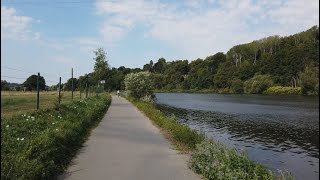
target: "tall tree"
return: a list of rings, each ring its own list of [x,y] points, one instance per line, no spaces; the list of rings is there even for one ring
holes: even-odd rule
[[[94,53],[96,57],[94,58],[95,62],[93,75],[93,79],[95,84],[99,82],[101,80],[105,79],[105,76],[109,68],[109,66],[107,62],[107,58],[106,53],[103,48],[98,48],[98,50],[96,51],[94,51]]]

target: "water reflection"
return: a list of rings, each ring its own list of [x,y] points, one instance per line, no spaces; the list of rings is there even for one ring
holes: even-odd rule
[[[276,99],[262,97],[252,98],[237,96],[233,97],[231,96],[194,94],[157,94],[157,101],[159,109],[163,112],[168,115],[174,114],[181,123],[187,124],[192,128],[205,132],[209,137],[238,149],[246,149],[250,159],[262,163],[272,169],[286,169],[291,171],[297,179],[318,179],[319,157],[319,118],[318,106],[313,103],[308,103],[309,100],[300,102],[295,99],[283,99],[276,97]],[[192,95],[195,100],[191,99]]]

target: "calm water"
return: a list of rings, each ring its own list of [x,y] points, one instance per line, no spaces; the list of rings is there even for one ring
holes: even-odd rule
[[[246,150],[250,159],[263,164],[276,172],[280,169],[292,172],[296,179],[309,179],[307,180],[319,179],[319,97],[287,96],[255,95],[234,95],[212,94],[166,93],[156,93],[156,102],[161,110],[168,115],[174,114],[178,119],[180,123],[187,124],[192,128],[205,132],[207,136],[215,140],[240,150]]]

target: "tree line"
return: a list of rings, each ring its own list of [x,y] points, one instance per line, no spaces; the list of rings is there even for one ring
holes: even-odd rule
[[[107,61],[107,54],[101,47],[94,52],[94,58],[95,64],[92,72],[76,78],[70,79],[62,86],[66,90],[71,90],[73,81],[74,90],[82,89],[86,86],[101,86],[108,91],[121,90],[125,89],[124,79],[127,74],[141,72],[150,72],[156,83],[154,88],[158,90],[169,91],[179,91],[190,90],[194,91],[209,90],[215,92],[238,93],[261,93],[270,87],[278,86],[282,87],[301,88],[301,94],[318,94],[319,90],[319,26],[314,26],[307,30],[293,35],[283,37],[277,36],[271,36],[248,43],[233,46],[227,53],[219,52],[213,55],[208,56],[204,59],[199,58],[192,61],[184,60],[167,61],[166,59],[160,58],[154,63],[152,59],[141,68],[127,68],[123,66],[118,68],[110,67]],[[49,87],[49,89],[56,89],[59,84]],[[104,83],[100,82],[104,79]]]
[[[248,43],[237,45],[231,48],[227,53],[219,52],[204,59],[199,58],[190,62],[187,60],[177,60],[169,62],[163,58],[159,58],[156,63],[151,60],[141,68],[132,69],[122,66],[118,68],[110,68],[106,59],[106,52],[101,48],[95,51],[95,64],[93,72],[79,77],[74,79],[76,89],[80,84],[97,85],[101,80],[105,80],[105,84],[100,84],[107,90],[111,91],[119,89],[124,90],[125,88],[124,79],[127,74],[141,72],[150,72],[155,82],[155,89],[167,91],[188,90],[198,91],[207,89],[218,92],[245,93],[261,93],[269,87],[274,86],[279,86],[297,88],[301,88],[302,94],[317,94],[319,91],[319,26],[314,26],[307,30],[293,35],[284,37],[276,36],[272,36],[268,37]],[[71,78],[66,84],[67,89],[71,89]]]

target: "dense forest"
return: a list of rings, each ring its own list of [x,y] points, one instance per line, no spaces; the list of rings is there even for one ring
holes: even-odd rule
[[[105,80],[104,86],[106,90],[124,89],[124,81],[125,75],[134,72],[147,71],[153,74],[156,83],[154,88],[161,91],[192,91],[199,92],[207,90],[211,92],[234,93],[261,93],[269,88],[273,88],[277,87],[284,88],[288,88],[294,92],[298,92],[302,94],[318,94],[319,90],[319,26],[312,26],[314,27],[300,33],[284,37],[276,36],[272,36],[244,44],[237,45],[231,48],[227,53],[219,52],[204,59],[199,58],[191,61],[185,60],[177,60],[169,62],[163,58],[158,59],[156,63],[152,61],[144,65],[142,69],[138,68],[132,69],[122,66],[118,68],[110,68],[105,59],[104,50],[100,49],[95,52],[96,58],[94,58],[96,62],[93,73],[87,74],[74,79],[76,89],[81,84],[95,85],[102,80]],[[66,89],[71,88],[71,78],[66,84]]]

